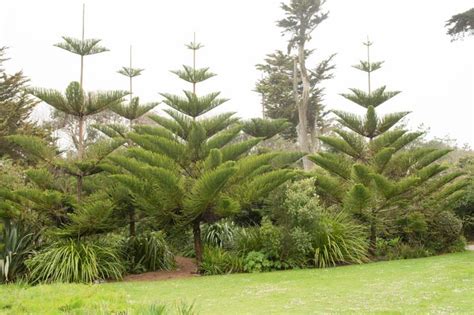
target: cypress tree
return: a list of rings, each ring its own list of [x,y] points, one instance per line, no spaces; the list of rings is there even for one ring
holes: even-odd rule
[[[382,66],[382,62],[374,62],[370,60],[370,49],[372,42],[368,41],[363,44],[367,47],[367,61],[361,61],[355,68],[367,74],[368,92],[353,88],[350,93],[342,94],[343,97],[366,110],[365,116],[361,117],[345,111],[334,111],[342,128],[335,130],[335,136],[323,136],[319,139],[333,150],[329,152],[322,152],[308,158],[324,170],[317,177],[317,184],[320,191],[329,203],[337,204],[366,221],[370,228],[370,254],[375,252],[378,227],[382,226],[384,213],[412,207],[449,207],[455,199],[459,198],[466,183],[463,179],[455,180],[463,174],[446,171],[447,167],[435,162],[440,158],[449,153],[451,150],[423,148],[410,148],[410,144],[424,133],[418,132],[409,132],[395,125],[410,112],[398,112],[382,116],[378,115],[376,109],[399,93],[399,91],[388,91],[385,86],[376,89],[372,89],[372,74]]]
[[[0,47],[0,158],[7,156],[16,160],[24,157],[15,150],[11,143],[3,137],[15,134],[32,135],[44,138],[48,137],[48,130],[45,128],[41,128],[34,122],[30,118],[32,111],[38,102],[31,97],[26,91],[28,80],[21,71],[11,75],[6,73],[5,69],[2,67],[4,61],[9,60],[5,57],[6,47]]]

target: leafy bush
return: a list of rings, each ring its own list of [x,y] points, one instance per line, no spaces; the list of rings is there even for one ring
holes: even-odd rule
[[[98,242],[82,241],[67,239],[69,240],[55,242],[40,252],[30,259],[25,262],[30,271],[30,281],[34,283],[41,282],[74,282],[89,283],[103,279],[121,279],[125,269],[117,249],[107,244]]]
[[[211,247],[207,246],[204,248],[203,259],[200,267],[203,274],[208,275],[215,275],[220,274],[235,273],[244,271],[243,258],[236,253],[232,252],[227,252],[221,248],[217,247]]]
[[[244,260],[244,270],[251,273],[271,271],[274,267],[274,263],[270,260],[268,258],[264,253],[256,251],[253,251],[248,253]]]
[[[128,271],[134,273],[161,270],[172,270],[175,266],[174,255],[170,249],[165,239],[164,234],[160,231],[156,232],[150,232],[127,238],[123,243],[122,252],[123,250],[128,267]]]
[[[314,245],[314,262],[316,266],[322,268],[339,264],[351,263],[355,263],[359,264],[367,261],[367,242],[366,235],[363,228],[348,217],[347,213],[341,212],[335,213],[327,211],[320,217],[315,236]]]
[[[398,235],[401,236],[404,241],[409,243],[420,242],[425,238],[428,230],[428,224],[426,220],[425,215],[419,212],[411,212],[403,217],[397,221],[398,229]]]
[[[25,261],[33,252],[37,238],[31,233],[26,233],[19,227],[15,225],[6,225],[3,230],[2,241],[3,245],[0,254],[0,283],[5,282],[11,282],[17,280],[27,272]]]
[[[235,227],[233,222],[221,221],[216,223],[204,226],[202,231],[203,237],[203,242],[209,246],[220,247],[229,247],[233,245],[235,233]]]
[[[262,243],[263,244],[259,227],[250,227],[246,228],[240,228],[237,232],[235,236],[235,249],[239,252],[244,255],[252,251],[259,251],[263,247]]]
[[[449,250],[454,244],[460,240],[462,233],[462,221],[451,211],[443,211],[433,216],[428,224],[429,228],[427,238],[427,246],[432,249],[436,252],[440,253],[449,251]]]
[[[423,246],[423,245],[414,243],[410,244],[402,242],[402,239],[399,237],[391,239],[386,239],[380,238],[377,240],[376,255],[379,259],[386,260],[405,259],[427,257],[433,255],[433,252]]]
[[[261,251],[268,257],[275,260],[279,260],[281,258],[282,248],[282,240],[283,236],[281,228],[277,226],[273,225],[273,224],[267,216],[262,219],[260,230],[260,234],[262,245]]]

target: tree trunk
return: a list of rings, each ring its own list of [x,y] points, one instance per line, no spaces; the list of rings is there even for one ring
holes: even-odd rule
[[[373,219],[371,220],[370,229],[369,248],[369,255],[371,256],[375,256],[376,248],[376,242],[377,238],[376,229],[376,224],[375,219]]]
[[[83,157],[84,151],[84,117],[82,116],[79,117],[78,128],[78,134],[79,132],[78,139],[78,157],[80,161]]]
[[[133,207],[131,207],[129,214],[129,234],[132,238],[133,237],[136,235],[135,216],[135,211]]]
[[[197,219],[193,222],[193,228],[194,244],[196,260],[197,268],[199,272],[200,268],[202,261],[203,249],[201,237],[200,221],[201,220]]]
[[[77,197],[79,204],[81,201],[82,197],[83,183],[83,179],[82,175],[81,175],[77,177]]]
[[[309,99],[310,87],[310,83],[307,70],[305,64],[304,43],[300,43],[298,47],[298,60],[301,79],[302,84],[303,88],[301,98],[297,104],[298,112],[298,117],[299,121],[297,130],[298,132],[298,140],[301,151],[305,153],[311,153],[310,144],[308,137],[308,121],[307,116]],[[303,159],[303,164],[305,171],[310,169],[314,166],[305,156]],[[295,69],[296,67],[296,61],[295,63]]]

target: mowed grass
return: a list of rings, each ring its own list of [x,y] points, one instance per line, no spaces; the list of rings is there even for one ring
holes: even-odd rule
[[[14,285],[0,286],[0,312],[14,314],[30,313],[35,314],[97,314],[101,313],[140,314],[151,310],[153,304],[166,304],[171,308],[182,303],[193,304],[195,311],[200,314],[302,314],[325,313],[455,313],[474,314],[474,251],[427,258],[384,262],[324,269],[298,270],[255,274],[245,274],[201,277],[154,282],[112,283],[96,285],[56,284],[30,287]]]

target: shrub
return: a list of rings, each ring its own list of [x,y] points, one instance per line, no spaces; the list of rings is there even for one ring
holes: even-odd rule
[[[397,221],[398,229],[399,229],[398,233],[402,238],[406,242],[410,243],[419,242],[423,240],[426,236],[428,229],[428,225],[425,217],[422,213],[418,212],[411,212],[403,217]]]
[[[204,226],[202,231],[203,237],[203,242],[209,246],[220,247],[226,247],[228,248],[232,246],[234,241],[235,229],[233,222],[220,221],[222,222],[216,222],[216,223]]]
[[[159,231],[157,232],[150,232],[127,238],[124,242],[122,248],[128,267],[128,271],[134,273],[161,270],[172,270],[175,266],[174,255],[170,249],[165,239],[164,233]]]
[[[274,225],[268,217],[264,217],[262,220],[260,230],[261,243],[262,243],[261,251],[268,257],[275,260],[279,260],[282,255],[282,240],[283,236],[282,231],[280,227]]]
[[[423,245],[414,243],[408,244],[409,243],[404,243],[400,237],[398,237],[391,239],[387,239],[379,238],[377,241],[376,255],[379,259],[386,260],[405,259],[427,257],[433,255],[433,252],[423,246]]]
[[[15,225],[6,225],[3,230],[2,240],[3,246],[0,251],[0,283],[5,282],[12,282],[23,276],[27,271],[25,261],[33,252],[37,238],[31,233],[26,233],[19,227]]]
[[[294,182],[288,186],[286,193],[286,199],[284,203],[285,209],[287,214],[285,219],[285,225],[295,226],[300,227],[306,230],[310,230],[315,227],[315,223],[323,209],[320,204],[318,196],[316,195],[315,184],[315,179],[310,178]]]
[[[264,253],[256,251],[253,251],[248,253],[244,260],[244,270],[251,273],[271,271],[274,267],[274,263],[270,260],[268,258]]]
[[[259,227],[249,227],[245,228],[241,228],[237,230],[235,237],[235,249],[243,255],[245,255],[252,251],[259,251],[263,246],[262,238]]]
[[[203,260],[200,267],[202,273],[206,275],[213,275],[242,272],[244,270],[243,263],[243,258],[236,253],[232,252],[228,252],[221,248],[217,247],[213,247],[205,246],[203,254]]]
[[[117,249],[104,243],[67,239],[68,240],[55,242],[40,252],[30,259],[25,262],[30,271],[30,281],[34,283],[41,282],[74,282],[89,283],[103,279],[121,279],[125,269]]]
[[[321,215],[316,232],[314,244],[314,262],[316,266],[322,268],[339,264],[350,263],[362,263],[367,260],[367,240],[363,227],[357,224],[350,219],[346,213],[342,212],[335,213],[327,211]]]
[[[313,239],[311,233],[299,227],[294,227],[289,233],[287,241],[283,247],[288,249],[285,255],[285,260],[288,265],[293,268],[299,268],[307,266],[309,262],[310,258],[314,256]]]
[[[451,211],[444,211],[436,214],[431,218],[428,224],[429,228],[427,238],[427,246],[433,250],[438,253],[447,252],[455,243],[459,241],[462,233],[462,221]]]

